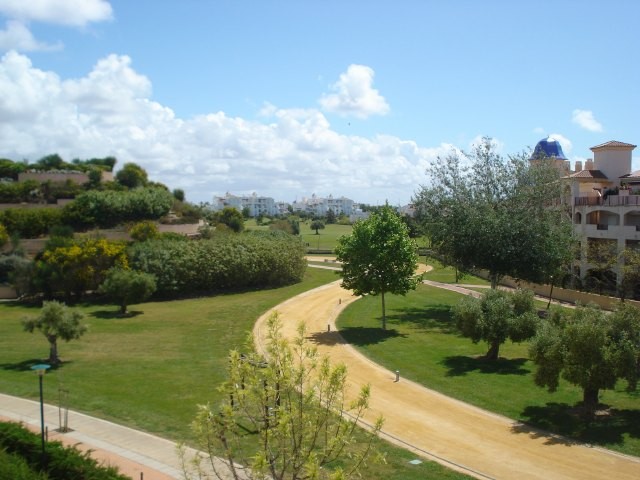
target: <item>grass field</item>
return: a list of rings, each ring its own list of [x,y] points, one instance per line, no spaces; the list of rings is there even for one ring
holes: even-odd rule
[[[338,323],[346,339],[375,361],[392,370],[400,370],[402,376],[461,400],[510,417],[590,443],[599,445],[640,457],[640,391],[629,393],[624,391],[625,383],[621,382],[615,391],[601,391],[601,402],[611,406],[611,416],[604,416],[593,421],[587,421],[571,413],[571,408],[583,398],[581,390],[563,381],[556,393],[550,393],[534,385],[532,374],[534,366],[527,358],[527,345],[507,343],[500,348],[500,361],[492,362],[478,358],[486,353],[487,347],[484,343],[475,344],[459,335],[450,319],[449,307],[460,299],[460,294],[422,285],[405,297],[387,296],[387,332],[380,329],[380,298],[368,296],[350,305],[340,317]]]
[[[211,297],[134,305],[129,309],[137,315],[127,318],[118,318],[113,305],[82,305],[78,307],[86,316],[89,332],[79,340],[58,345],[63,365],[47,374],[44,380],[45,402],[58,404],[58,388],[69,390],[69,408],[178,440],[189,440],[191,436],[190,426],[197,404],[220,401],[216,386],[224,379],[228,350],[244,343],[256,319],[261,313],[284,300],[311,288],[338,279],[334,271],[309,268],[303,283],[278,289],[219,295]],[[36,315],[39,310],[12,303],[0,303],[0,391],[36,400],[38,393],[37,377],[29,368],[48,356],[48,344],[40,333],[29,334],[22,331],[20,319],[27,315]],[[364,479],[417,479],[432,478],[461,479],[466,477],[432,463],[413,465],[408,463],[415,455],[380,441],[380,448],[386,453],[387,464],[369,466],[363,473]]]

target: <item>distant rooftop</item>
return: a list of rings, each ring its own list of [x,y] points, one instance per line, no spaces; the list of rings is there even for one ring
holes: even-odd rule
[[[590,148],[593,151],[609,148],[630,149],[635,149],[636,145],[631,144],[618,141],[609,141],[604,143]]]

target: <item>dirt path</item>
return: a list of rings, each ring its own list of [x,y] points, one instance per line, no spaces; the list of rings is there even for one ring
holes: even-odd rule
[[[263,345],[265,321],[273,310],[280,312],[285,336],[294,337],[298,321],[305,320],[311,340],[316,343],[320,352],[329,356],[333,360],[348,365],[350,394],[355,394],[363,384],[370,383],[372,388],[370,411],[366,421],[372,422],[382,413],[385,418],[384,432],[390,440],[421,455],[479,478],[512,479],[597,479],[636,480],[640,478],[640,459],[571,442],[565,439],[537,431],[506,418],[480,409],[448,397],[404,379],[395,382],[395,374],[374,363],[346,344],[336,330],[334,322],[340,311],[357,298],[342,288],[338,281],[301,294],[279,305],[258,319],[254,329],[256,344]]]

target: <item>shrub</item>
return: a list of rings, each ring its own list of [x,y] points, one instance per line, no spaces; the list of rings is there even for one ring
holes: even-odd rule
[[[10,235],[17,234],[24,238],[35,238],[47,234],[52,227],[61,223],[62,215],[61,210],[54,208],[48,208],[23,209],[15,209],[11,208],[0,212],[0,223],[4,224],[7,230]]]

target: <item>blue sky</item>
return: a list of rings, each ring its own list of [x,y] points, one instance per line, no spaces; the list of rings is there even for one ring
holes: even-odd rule
[[[561,140],[566,155],[573,160],[591,158],[589,147],[611,140],[638,144],[640,41],[637,33],[640,1],[401,1],[319,0],[313,1],[115,0],[0,0],[0,157],[35,160],[55,151],[67,159],[115,155],[121,164],[131,161],[141,164],[153,179],[185,191],[192,202],[210,201],[214,194],[255,192],[289,202],[311,194],[344,196],[360,202],[406,204],[425,178],[425,169],[438,155],[445,155],[453,148],[466,150],[483,135],[493,137],[504,154],[520,152],[550,134]],[[640,168],[640,153],[634,151],[634,169]]]

